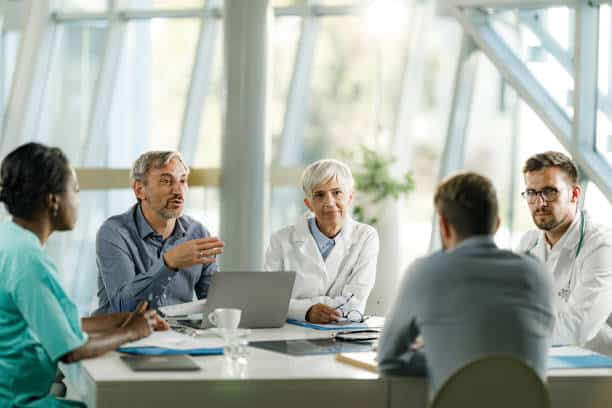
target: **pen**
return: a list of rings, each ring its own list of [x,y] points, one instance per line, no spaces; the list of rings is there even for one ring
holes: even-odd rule
[[[148,303],[146,300],[142,300],[137,306],[134,312],[130,313],[129,315],[123,322],[120,326],[120,328],[123,328],[127,326],[133,319],[137,314],[142,313],[147,309]]]
[[[341,304],[334,308],[337,310],[348,304],[351,299],[353,298],[354,294],[350,294],[350,295],[346,300],[345,302]]]

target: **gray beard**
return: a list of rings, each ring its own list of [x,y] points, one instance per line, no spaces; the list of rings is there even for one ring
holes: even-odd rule
[[[182,214],[182,210],[176,211],[169,210],[164,208],[163,208],[158,211],[159,215],[166,220],[179,218]]]

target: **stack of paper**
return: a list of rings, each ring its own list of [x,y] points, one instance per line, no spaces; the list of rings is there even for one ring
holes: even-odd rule
[[[175,355],[179,354],[200,355],[218,355],[223,354],[223,341],[219,338],[202,338],[194,337],[168,330],[169,331],[156,331],[150,336],[137,341],[124,344],[118,351],[131,354],[154,355]]]
[[[365,369],[372,372],[377,372],[377,362],[376,358],[377,356],[376,352],[354,352],[350,353],[340,353],[336,355],[336,360],[341,362]]]
[[[308,322],[300,320],[290,319],[287,320],[288,323],[300,326],[314,329],[327,331],[348,330],[381,329],[384,325],[384,317],[372,317],[362,323],[353,322],[345,319],[336,323],[318,324]]]
[[[159,308],[159,309],[164,315],[169,317],[180,316],[185,316],[193,314],[203,313],[205,302],[206,304],[207,299],[203,299],[195,301],[186,303],[166,306]]]

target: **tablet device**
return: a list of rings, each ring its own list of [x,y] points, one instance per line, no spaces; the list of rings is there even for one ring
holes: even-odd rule
[[[197,371],[201,369],[192,359],[185,355],[150,356],[134,355],[123,355],[119,357],[125,363],[134,371]]]

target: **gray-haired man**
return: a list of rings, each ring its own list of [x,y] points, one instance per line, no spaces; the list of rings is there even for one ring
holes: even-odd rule
[[[99,307],[94,314],[134,310],[139,301],[147,299],[152,308],[192,301],[194,292],[198,298],[206,298],[212,274],[217,270],[214,256],[223,253],[223,242],[216,237],[211,237],[207,229],[201,224],[188,216],[182,215],[189,171],[177,151],[152,151],[143,154],[135,162],[130,176],[133,190],[138,202],[126,212],[107,219],[98,231],[96,242],[98,277],[98,289]]]

